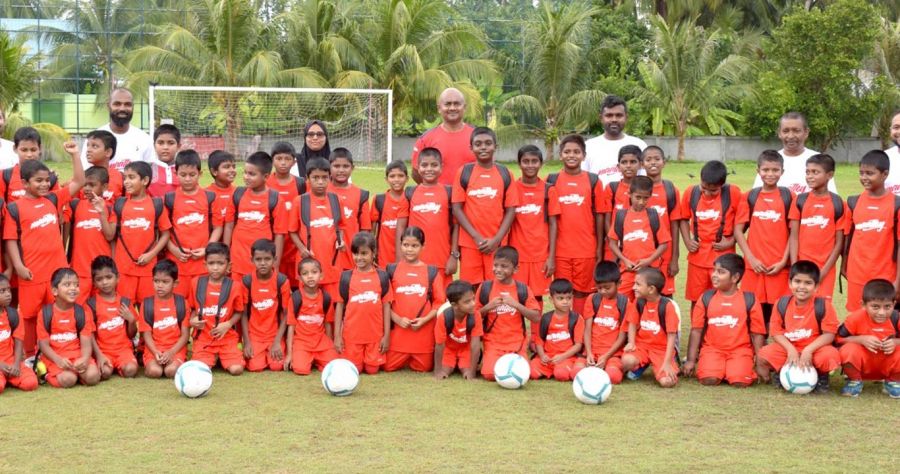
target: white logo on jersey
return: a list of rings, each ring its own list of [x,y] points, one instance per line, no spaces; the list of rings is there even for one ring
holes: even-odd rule
[[[608,317],[594,317],[594,324],[611,329],[616,329],[618,325],[618,319],[612,317],[606,316]]]
[[[247,221],[260,223],[265,219],[266,215],[261,212],[257,211],[245,211],[239,213],[238,216],[239,219]]]
[[[82,220],[76,223],[75,227],[76,229],[91,230],[101,230],[102,228],[100,220],[97,218],[88,219]]]
[[[801,219],[801,225],[809,227],[819,227],[822,229],[826,228],[830,222],[830,218],[823,216],[812,216],[805,218]]]
[[[178,322],[176,317],[172,316],[169,316],[153,322],[153,329],[159,329],[157,330],[168,329],[166,328],[177,326]],[[160,308],[160,311],[167,310],[171,310],[168,308]]]
[[[424,296],[427,290],[425,287],[417,283],[398,287],[393,291],[396,293],[411,296],[417,296],[421,297]]]
[[[667,207],[663,206],[648,206],[651,208],[655,209],[659,217],[662,218],[665,214],[667,211]]]
[[[855,225],[855,229],[862,232],[875,231],[879,233],[883,231],[885,226],[885,222],[877,219],[872,219]]]
[[[645,230],[639,229],[628,233],[624,235],[623,240],[625,242],[638,241],[647,242],[649,235]]]
[[[122,222],[122,227],[133,229],[148,230],[151,226],[151,222],[143,217],[138,218],[126,220]]]
[[[21,197],[25,196],[26,193],[24,189],[20,190],[17,190],[10,193],[12,197]]]
[[[217,304],[212,306],[206,306],[202,309],[202,313],[204,317],[212,316],[216,316],[217,314],[224,315],[228,313],[228,307],[223,307],[221,313]]]
[[[344,218],[348,220],[351,216],[352,218],[353,210],[353,209],[345,207],[343,207]]]
[[[739,322],[739,319],[731,315],[725,315],[708,319],[708,324],[712,326],[721,327],[726,327],[735,328]]]
[[[333,219],[327,217],[323,217],[310,221],[310,228],[328,228],[333,227]]]
[[[430,213],[437,214],[441,211],[442,207],[439,203],[433,202],[428,202],[413,206],[412,211],[418,213]]]
[[[719,220],[721,215],[720,211],[715,209],[708,209],[710,210],[696,211],[696,220]]]
[[[496,189],[489,187],[482,187],[484,188],[473,189],[468,191],[466,195],[478,198],[485,198],[494,199],[497,195],[498,191]]]
[[[449,338],[454,341],[461,344],[467,344],[468,342],[466,333],[463,331],[461,336],[457,336],[455,331],[450,334],[449,333]]]
[[[36,220],[30,225],[30,229],[33,230],[38,228],[45,227],[51,225],[57,225],[58,220],[56,213],[48,213]]]
[[[640,326],[642,331],[646,331],[650,332],[655,335],[661,331],[661,327],[657,321],[649,320],[643,320],[643,318],[640,322]]]
[[[567,330],[562,330],[564,331],[559,331],[547,334],[546,341],[549,342],[558,342],[566,340],[572,338]]]
[[[298,321],[306,324],[315,325],[321,325],[324,321],[324,316],[316,314],[314,315],[307,315],[303,314],[305,315],[300,315],[297,319]]]
[[[782,216],[779,212],[772,210],[767,210],[765,211],[754,211],[753,216],[754,217],[762,221],[768,221],[777,222],[781,220]]]
[[[379,299],[378,293],[371,291],[367,291],[351,296],[349,302],[361,304],[366,303],[377,303]]]
[[[0,331],[0,341],[4,341],[8,340],[11,336],[11,331],[9,330],[4,330]]]
[[[97,330],[106,330],[111,331],[124,325],[124,319],[119,316],[117,316],[97,326]]]
[[[392,229],[396,229],[397,225],[397,221],[396,219],[392,219],[392,220],[383,221],[382,224],[385,227]]]
[[[184,216],[176,220],[176,225],[185,225],[202,224],[205,222],[206,216],[200,213],[195,212]]]
[[[274,300],[270,299],[266,299],[259,301],[253,302],[253,307],[258,311],[264,311],[272,308],[275,304]]]
[[[558,197],[561,204],[581,206],[585,199],[584,196],[577,194],[570,194]]]
[[[108,200],[107,201],[113,197],[113,192],[109,190],[107,190],[103,192],[103,196],[104,200]]]
[[[50,335],[50,339],[53,341],[60,342],[64,343],[73,341],[77,339],[77,334],[73,332],[67,332],[65,333],[58,333]]]
[[[791,341],[797,341],[809,338],[812,336],[812,329],[795,329],[797,330],[783,333],[784,337]]]
[[[527,214],[539,215],[542,211],[542,206],[535,204],[526,204],[528,205],[521,206],[516,208],[516,214],[529,215]]]

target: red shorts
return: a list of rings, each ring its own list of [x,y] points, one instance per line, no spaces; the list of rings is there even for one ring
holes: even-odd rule
[[[198,347],[197,343],[190,359],[202,362],[211,368],[215,366],[217,358],[223,369],[235,366],[245,367],[245,362],[242,351],[238,347],[236,342],[222,342],[224,343],[211,344],[205,347]]]
[[[66,371],[52,362],[49,358],[41,357],[41,359],[44,363],[47,369],[46,380],[52,387],[61,388],[57,378],[60,374]],[[89,365],[96,368],[96,363],[92,357],[89,361]],[[79,374],[79,383],[81,383],[81,377]]]
[[[90,276],[86,277],[79,276],[79,296],[76,301],[77,304],[84,305],[89,298],[93,296],[94,290],[92,283],[92,279]]]
[[[464,348],[456,350],[450,350],[445,346],[442,357],[441,363],[443,367],[448,368],[452,371],[457,368],[461,370],[470,368],[472,366],[471,361],[471,352],[468,346]]]
[[[291,357],[291,368],[294,373],[300,375],[307,375],[311,373],[313,363],[315,363],[317,370],[322,371],[327,364],[333,360],[339,357],[337,353],[332,347],[322,351],[313,352],[294,348]]]
[[[38,380],[34,371],[23,363],[20,363],[20,371],[18,377],[10,377],[0,371],[0,393],[3,392],[7,384],[23,391],[32,391],[38,388]]]
[[[474,284],[493,279],[493,254],[485,254],[481,252],[476,248],[460,247],[459,275],[461,279]]]
[[[828,373],[840,366],[841,360],[838,350],[833,346],[828,345],[820,348],[813,353],[812,363],[819,374]],[[787,358],[787,351],[780,344],[772,342],[760,349],[757,357],[769,363],[776,371],[780,371],[786,362]],[[797,348],[798,352],[802,352],[802,348]]]
[[[583,358],[571,357],[558,364],[548,363],[543,363],[540,358],[536,356],[530,361],[531,372],[530,376],[532,379],[549,378],[553,378],[559,381],[569,381],[573,380],[575,375],[585,366],[585,361]]]
[[[251,344],[253,351],[253,356],[246,360],[246,367],[248,371],[255,372],[263,371],[267,368],[272,371],[280,371],[284,370],[284,360],[276,360],[271,357],[270,350],[272,346],[271,342],[269,343],[264,343],[261,341],[257,341],[251,338]],[[282,354],[284,354],[285,346],[283,340],[281,343]]]
[[[569,258],[557,257],[555,261],[555,278],[564,278],[569,280],[573,285],[575,290],[584,293],[591,293],[595,291],[595,285],[593,281],[593,272],[596,265],[596,258]]]
[[[620,271],[620,276],[621,274],[618,290],[619,293],[626,296],[630,301],[634,301],[635,297],[634,288],[634,284],[636,273],[632,271]]]
[[[35,284],[23,284],[20,279],[20,285],[18,290],[19,314],[22,319],[30,319],[35,318],[40,314],[42,307],[46,304],[51,304],[55,299],[51,292],[50,282],[39,283]]]
[[[671,262],[672,253],[671,242],[665,253],[664,251],[660,268],[666,277],[666,282],[662,294],[667,295],[674,295],[675,289],[675,276],[669,274],[669,266]]]
[[[895,350],[892,354],[886,354],[882,352],[872,353],[863,346],[856,343],[847,343],[840,347],[839,351],[842,363],[850,365],[858,370],[861,374],[863,380],[876,380],[889,379],[893,376],[900,374],[900,351]]]
[[[639,360],[639,366],[643,366],[649,364],[653,369],[656,380],[660,380],[668,374],[665,373],[660,370],[664,362],[665,350],[661,350],[638,346],[634,352],[624,353],[623,357],[631,355]],[[670,373],[668,375],[672,377],[677,381],[677,373]],[[677,371],[677,367],[674,359],[671,364],[673,368]]]
[[[494,380],[494,366],[499,358],[506,354],[513,353],[517,353],[523,357],[527,357],[524,349],[519,351],[498,349],[485,346],[483,351],[481,373],[484,379],[492,381]]]
[[[611,383],[615,384],[619,384],[622,380],[624,375],[621,358],[619,356],[615,356],[609,358],[603,368],[609,376]],[[597,356],[595,354],[595,359]]]
[[[549,286],[552,278],[546,278],[543,269],[546,262],[520,262],[518,270],[514,276],[515,279],[526,284],[531,290],[535,297],[539,298],[543,295],[547,294],[549,290]]]
[[[758,274],[748,265],[745,270],[740,286],[743,291],[749,291],[754,293],[758,302],[762,304],[776,304],[781,296],[790,296],[790,290],[788,286],[789,278],[789,270],[785,269],[775,275],[771,275]]]
[[[103,354],[110,362],[115,370],[121,375],[123,367],[126,365],[131,364],[137,365],[137,361],[133,351],[129,349],[124,349],[117,352],[103,352]]]
[[[832,266],[831,270],[826,274],[821,276],[820,282],[816,296],[823,297],[831,301],[833,300],[833,295],[834,291],[836,274],[837,274],[835,266]]]
[[[385,371],[390,372],[399,370],[408,367],[413,371],[418,372],[428,372],[433,370],[434,360],[434,353],[409,353],[389,350],[386,354],[384,368]]]
[[[173,356],[171,363],[175,363],[179,365],[183,364],[187,359],[187,348],[185,347],[178,352]],[[156,359],[153,355],[149,350],[144,350],[143,353],[142,358],[144,366],[146,366],[152,362],[156,362]]]
[[[122,298],[127,298],[133,302],[141,302],[146,298],[154,296],[155,294],[152,275],[148,276],[139,276],[120,274],[119,282],[117,286],[117,291]]]
[[[705,290],[713,289],[711,279],[712,268],[704,267],[688,263],[687,278],[685,289],[685,298],[691,302],[695,302],[700,299]]]
[[[847,283],[847,293],[846,304],[845,306],[848,312],[854,311],[858,309],[862,308],[862,294],[865,283],[855,283],[848,280]]]
[[[378,342],[362,344],[356,344],[345,342],[343,351],[339,356],[354,363],[360,372],[364,371],[370,375],[377,373],[379,369],[385,362],[385,355],[381,353],[379,349],[380,343]]]
[[[698,379],[705,379],[712,378],[726,381],[730,384],[751,384],[758,378],[755,371],[754,354],[752,347],[739,348],[732,351],[722,351],[707,345],[701,348],[696,373]]]

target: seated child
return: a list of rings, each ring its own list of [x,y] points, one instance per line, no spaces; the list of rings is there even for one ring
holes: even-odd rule
[[[126,298],[121,297],[116,290],[119,278],[118,271],[114,261],[110,256],[99,255],[91,262],[91,276],[98,295],[87,298],[86,303],[94,315],[96,328],[94,343],[95,360],[100,370],[102,380],[108,380],[115,370],[123,377],[130,378],[137,374],[138,366],[132,341],[137,332],[136,319],[133,313],[133,304]]]
[[[38,380],[33,370],[24,363],[23,339],[24,327],[15,308],[10,306],[12,295],[10,283],[7,276],[0,272],[0,394],[4,391],[7,384],[24,391],[32,391],[38,387]]]
[[[177,264],[168,259],[163,259],[153,267],[153,283],[155,295],[144,299],[141,305],[138,328],[145,346],[143,354],[144,375],[150,378],[174,377],[178,367],[187,360],[187,346],[189,335],[189,327],[185,318],[187,311],[187,302],[183,297],[174,293],[179,276]]]
[[[288,313],[285,359],[286,368],[299,375],[308,375],[311,371],[313,362],[320,371],[330,362],[338,357],[332,342],[334,314],[331,295],[319,285],[322,275],[321,264],[311,256],[300,260],[298,267],[299,279],[302,286],[293,293],[292,303],[293,311]]]
[[[596,366],[606,371],[613,384],[620,384],[624,375],[621,361],[622,349],[626,342],[628,325],[625,320],[629,317],[635,318],[636,311],[634,303],[623,294],[619,293],[619,288],[621,277],[618,264],[611,261],[600,261],[595,268],[593,277],[598,291],[587,300],[581,313],[585,321],[584,328],[584,337],[586,364],[590,366]]]
[[[638,271],[635,277],[634,288],[637,310],[629,319],[628,340],[622,358],[623,370],[630,371],[649,364],[653,369],[657,381],[661,387],[670,388],[676,386],[678,371],[675,346],[680,323],[674,301],[660,295],[665,285],[665,276],[656,268],[645,268]]]
[[[240,336],[234,327],[240,319],[244,306],[242,294],[239,288],[235,288],[233,280],[227,276],[230,252],[226,245],[216,242],[206,246],[205,261],[208,275],[196,278],[191,286],[191,295],[187,301],[193,312],[189,323],[194,329],[192,348],[192,360],[198,360],[212,368],[219,362],[228,373],[236,376],[242,374],[245,366],[243,354],[239,348]]]
[[[531,361],[531,378],[535,379],[552,377],[559,381],[571,381],[577,372],[585,366],[584,358],[577,357],[581,352],[584,333],[584,321],[572,308],[574,289],[570,281],[563,279],[557,279],[550,283],[549,291],[554,310],[543,314],[540,320],[539,327],[540,343],[536,345],[536,352]]]
[[[268,239],[258,239],[251,248],[251,256],[256,272],[242,276],[244,293],[245,309],[242,320],[243,351],[248,371],[257,372],[266,369],[278,371],[284,370],[284,339],[287,316],[291,303],[291,292],[288,278],[276,270],[276,250],[275,243]]]
[[[475,311],[475,297],[473,285],[460,279],[451,283],[446,290],[446,297],[451,306],[438,315],[438,320],[434,330],[435,337],[434,368],[434,378],[439,379],[447,378],[455,369],[459,368],[464,379],[471,380],[476,379],[476,371],[481,351],[481,338],[483,334],[483,329],[480,314]]]

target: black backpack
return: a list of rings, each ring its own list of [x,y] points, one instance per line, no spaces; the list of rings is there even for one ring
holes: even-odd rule
[[[814,304],[814,313],[820,333],[822,332],[821,325],[826,313],[826,302],[825,298],[819,297],[815,297],[813,302]],[[793,296],[783,296],[777,301],[776,308],[784,320],[789,303]]]
[[[268,218],[270,226],[270,231],[274,238],[274,221],[273,214],[278,204],[279,199],[279,195],[277,191],[268,188],[268,211],[269,213]],[[236,188],[233,194],[232,199],[235,211],[235,218],[240,212],[240,203],[247,189],[248,188],[242,186]]]
[[[426,303],[421,306],[414,319],[419,318],[422,314],[426,305],[433,302],[433,286],[438,273],[438,268],[431,265],[427,265],[427,282]],[[393,284],[394,273],[396,272],[397,266],[396,262],[387,265],[385,270],[391,283]]]
[[[440,187],[444,188],[447,194],[447,198],[446,207],[448,214],[449,223],[451,228],[453,224],[454,219],[452,209],[452,188],[448,185],[444,185]],[[409,204],[410,208],[410,213],[412,213],[412,203],[413,197],[415,193],[419,186],[407,186],[404,191],[404,195]]]
[[[151,334],[154,328],[155,316],[154,297],[149,297],[144,299],[143,303],[141,307],[143,314],[144,320],[151,329]],[[173,298],[175,306],[178,326],[180,328],[187,312],[187,307],[185,299],[181,296],[173,293]],[[123,297],[123,302],[126,301]]]
[[[590,190],[589,194],[591,205],[590,209],[592,214],[594,214],[595,204],[595,195],[594,190],[599,180],[599,176],[597,174],[589,172],[585,172],[587,173],[590,185]],[[551,186],[555,186],[557,182],[559,177],[559,173],[550,173],[547,177],[546,183]]]
[[[486,280],[480,286],[478,292],[478,297],[479,301],[482,306],[488,304],[493,284],[493,280]],[[520,304],[525,305],[528,298],[528,286],[519,281],[515,281],[517,298]],[[492,329],[498,318],[495,316],[494,320],[488,325],[488,318],[484,318],[483,325],[484,333],[489,333]],[[525,325],[525,318],[522,316],[523,334],[527,332],[527,329]]]
[[[277,302],[278,307],[276,317],[280,319],[283,309],[281,295],[282,287],[286,284],[288,284],[288,277],[281,273],[277,273],[276,280],[276,292],[275,299]],[[242,282],[248,293],[248,304],[251,304],[252,292],[252,275],[248,274],[242,277]],[[252,313],[252,312],[248,308],[247,313],[248,320]]]
[[[9,322],[11,333],[14,333],[18,326],[20,321],[20,319],[17,309],[11,306],[6,307],[7,313],[7,318]]]
[[[217,303],[217,309],[215,317],[215,325],[219,325],[223,306],[228,302],[233,285],[233,281],[230,277],[225,277],[222,283],[219,297]],[[202,276],[198,279],[196,291],[196,297],[201,319],[203,318],[202,312],[205,306],[205,302],[209,280],[209,276]]]
[[[720,225],[716,235],[716,242],[720,242],[723,237],[726,222],[726,218],[731,205],[730,184],[724,184],[720,190],[721,210],[721,216]],[[691,216],[693,231],[693,239],[699,242],[698,221],[696,214],[702,191],[700,186],[693,186],[689,204],[692,215]]]
[[[833,221],[836,225],[843,215],[844,209],[843,202],[840,196],[834,193],[829,192],[833,208]],[[803,209],[808,199],[810,192],[798,194],[796,201],[796,206],[802,220],[802,215]]]
[[[893,225],[892,232],[896,232],[898,224],[898,220],[897,216],[900,211],[900,196],[894,195],[893,220]],[[851,213],[856,209],[860,195],[848,196],[847,203]],[[898,240],[894,238],[894,247],[891,254],[892,260],[896,262],[897,258]],[[850,233],[847,237],[847,248],[849,248],[851,242],[855,231],[855,223],[851,228]]]
[[[541,340],[546,342],[546,340],[550,324],[554,311],[549,311],[542,315],[539,328],[539,335]],[[575,327],[580,316],[575,312],[570,310],[568,314],[568,331],[573,344],[575,343]]]
[[[622,324],[623,324],[627,309],[627,305],[629,301],[627,297],[620,293],[616,293],[616,302],[617,310],[619,315],[618,319],[620,328]],[[592,319],[596,316],[602,301],[602,296],[598,293],[594,293],[591,298],[591,302],[593,310],[593,314],[590,319]]]
[[[783,214],[785,225],[789,227],[788,215],[792,198],[791,192],[788,188],[779,186],[778,189],[784,208],[784,212]],[[759,187],[758,188],[754,188],[748,193],[749,215],[749,219],[745,227],[745,231],[749,229],[752,222],[753,214],[756,203],[763,188]]]
[[[311,198],[309,194],[302,194],[300,197],[300,219],[306,229],[306,240],[305,245],[309,248],[311,245],[311,229],[310,225],[311,217]],[[342,211],[338,196],[336,194],[328,192],[326,195],[331,210],[333,223],[336,233],[342,218]]]
[[[444,311],[442,315],[445,327],[446,333],[448,337],[452,334],[455,324],[455,319],[454,312],[452,307],[447,307]],[[475,325],[475,319],[474,314],[468,314],[466,318],[466,328],[467,342]]]
[[[3,169],[2,178],[4,182],[5,196],[3,196],[3,200],[9,201],[9,186],[12,179],[12,174],[15,167]],[[55,171],[50,170],[50,189],[53,190],[56,186],[58,182],[58,177]]]
[[[165,194],[164,199],[164,207],[167,209],[169,218],[172,226],[170,233],[174,242],[179,249],[183,249],[175,229],[175,222],[173,215],[175,204],[175,192],[173,191]],[[213,212],[212,208],[216,198],[215,192],[210,191],[202,191],[205,193],[207,201],[207,222],[209,232],[212,232],[213,226],[212,220]],[[74,214],[74,206],[73,208],[73,216]]]
[[[651,207],[647,207],[645,208],[652,233],[654,247],[659,247],[658,237],[658,233],[660,226],[660,221],[659,216],[655,208]],[[621,209],[616,212],[613,225],[614,227],[614,231],[617,235],[619,248],[621,249],[623,245],[624,231],[624,222],[627,215],[628,209]]]
[[[659,324],[663,333],[668,333],[666,326],[666,317],[667,307],[671,299],[661,295],[658,305],[658,314]],[[636,299],[636,307],[639,315],[643,315],[646,304],[646,300],[642,298]]]
[[[345,306],[348,304],[350,296],[349,293],[349,289],[352,276],[353,270],[346,270],[341,273],[339,284],[339,293]],[[381,297],[383,298],[387,294],[390,289],[390,279],[387,273],[380,269],[375,269],[381,286]]]
[[[717,290],[711,289],[704,292],[701,297],[704,310],[704,324],[701,339],[701,345],[702,345],[708,326],[708,314],[707,314],[711,301]],[[742,291],[744,299],[746,315],[746,324],[749,336],[751,329],[751,311],[756,302],[755,294],[751,292]]]
[[[117,218],[116,223],[116,238],[121,244],[127,255],[132,261],[136,263],[137,259],[122,239],[121,232],[122,221],[124,209],[127,199],[126,197],[118,197],[114,204],[113,210]],[[160,198],[152,197],[150,199],[154,208],[155,216],[153,224],[154,232],[158,233],[158,222],[163,210],[163,202]],[[152,248],[156,242],[155,238],[144,251],[138,254],[138,257]]]
[[[79,338],[86,322],[86,317],[84,309],[81,305],[75,304],[73,308],[76,325],[76,331]],[[53,303],[49,304],[45,304],[42,308],[42,322],[45,330],[50,334],[51,330],[53,313]],[[18,321],[18,314],[16,314],[17,318]]]
[[[503,202],[505,198],[505,194],[510,186],[512,181],[511,175],[509,171],[505,166],[495,163],[494,166],[500,175],[503,182],[503,190],[504,194],[501,197],[501,202]],[[463,190],[467,191],[472,174],[474,170],[475,163],[468,163],[463,166],[460,177],[460,184]]]
[[[296,290],[292,293],[292,300],[294,313],[295,317],[298,316],[303,303],[303,288]],[[332,303],[331,295],[323,289],[319,289],[322,293],[323,299],[323,317],[327,314],[328,310]]]

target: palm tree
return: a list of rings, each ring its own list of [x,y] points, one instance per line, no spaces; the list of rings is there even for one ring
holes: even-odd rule
[[[880,75],[879,84],[882,88],[883,98],[879,101],[880,105],[875,124],[877,130],[885,147],[890,144],[890,122],[894,113],[900,106],[900,21],[892,22],[883,19],[882,33],[876,44],[875,51],[869,67],[874,72]]]
[[[503,128],[504,132],[523,133],[543,138],[549,160],[553,158],[553,150],[562,133],[575,130],[585,130],[598,116],[599,106],[605,95],[602,91],[589,88],[591,78],[584,74],[587,67],[587,50],[582,46],[590,34],[589,28],[592,18],[601,11],[582,3],[563,4],[557,10],[547,2],[542,2],[537,21],[526,39],[527,60],[525,69],[528,73],[523,94],[513,96],[502,104],[501,111],[519,124]]]
[[[327,87],[327,81],[316,71],[308,67],[287,68],[272,39],[276,37],[259,19],[257,10],[245,0],[205,0],[198,8],[188,12],[184,25],[168,23],[160,27],[157,44],[146,45],[129,54],[128,64],[132,72],[128,82],[136,89],[146,88],[150,83],[181,85],[227,86],[238,87],[267,86],[300,87]],[[225,124],[225,148],[237,153],[237,136],[241,123],[240,103],[234,95],[215,92],[212,100],[220,108]]]
[[[18,35],[11,39],[7,32],[0,30],[0,108],[8,113],[16,110],[20,101],[33,92],[35,83],[39,76],[39,69],[40,55],[30,55],[25,44],[26,35]]]
[[[655,33],[654,47],[648,60],[639,65],[639,98],[652,115],[652,129],[655,134],[662,134],[669,125],[678,138],[678,160],[684,159],[684,140],[687,135],[700,132],[735,134],[734,122],[739,121],[741,116],[729,108],[751,91],[747,76],[751,69],[751,62],[745,54],[745,48],[752,39],[732,45],[724,44],[720,29],[709,32],[691,22],[682,22],[671,26],[661,17],[657,16],[651,20]],[[723,53],[725,46],[730,50]]]

